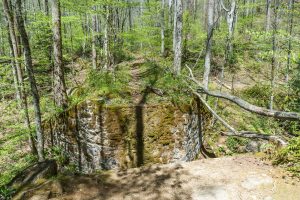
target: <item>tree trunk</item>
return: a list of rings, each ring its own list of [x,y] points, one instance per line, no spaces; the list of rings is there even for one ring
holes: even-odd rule
[[[271,24],[271,1],[273,0],[266,0],[266,31],[269,31]]]
[[[47,17],[48,15],[49,17],[49,7],[48,0],[44,0],[44,11]]]
[[[201,23],[203,26],[203,30],[207,30],[207,18],[208,8],[207,10],[208,6],[208,0],[203,0],[202,3],[203,1],[202,8],[202,14],[201,19],[202,19]]]
[[[52,45],[49,45],[48,50],[48,58],[50,70],[53,71],[53,67],[52,54]],[[49,4],[48,0],[44,0],[44,12],[46,16],[49,16]],[[47,34],[50,35],[51,35],[51,28],[48,28],[47,30]],[[49,27],[51,27],[51,25],[48,21],[47,24],[49,24]],[[49,42],[52,38],[49,37]]]
[[[236,1],[234,0],[231,1],[230,4],[230,9],[227,9],[224,4],[222,0],[221,1],[221,5],[225,11],[226,13],[226,19],[228,31],[226,40],[225,59],[225,67],[229,67],[232,74],[232,84],[231,89],[233,94],[234,92],[234,84],[235,72],[233,56],[233,40],[235,27],[237,16],[236,5]]]
[[[207,36],[206,47],[205,62],[205,66],[203,80],[203,84],[205,89],[208,89],[209,79],[211,64],[211,52],[213,36],[214,22],[214,0],[208,0],[208,5],[207,28]]]
[[[236,4],[235,0],[233,0],[231,3],[231,7],[229,11],[228,13],[227,11],[227,15],[226,19],[228,27],[227,46],[229,56],[231,56],[231,55],[233,51],[232,41],[234,34],[236,18]]]
[[[127,0],[127,4],[129,4],[128,9],[127,7],[128,11],[128,20],[129,30],[131,31],[133,27],[133,19],[132,12],[131,1],[129,0]]]
[[[288,46],[287,65],[286,72],[286,77],[285,77],[287,84],[289,81],[289,73],[291,66],[291,58],[292,46],[292,42],[293,26],[294,9],[294,6],[295,0],[289,0],[289,4],[288,8],[289,12],[289,22],[288,29],[289,33]]]
[[[271,93],[270,98],[269,109],[272,110],[273,108],[274,95],[275,83],[277,67],[277,43],[278,25],[278,12],[280,3],[279,1],[281,0],[275,0],[274,13],[273,31],[272,38],[272,52],[271,71]]]
[[[93,14],[92,17],[92,63],[93,69],[97,69],[97,53],[96,46],[97,34],[96,36],[97,30],[97,18],[96,14]],[[93,8],[96,9],[96,7]]]
[[[53,43],[54,65],[54,100],[56,105],[65,109],[67,108],[67,98],[65,82],[64,75],[62,51],[62,47],[61,26],[61,17],[60,4],[60,0],[52,0],[52,11],[53,33]]]
[[[171,29],[173,20],[172,21],[173,17],[172,9],[173,5],[173,0],[168,0],[168,29]]]
[[[177,30],[177,14],[176,16],[177,10],[177,1],[179,0],[173,0],[174,2],[174,11],[173,15],[174,13],[173,18],[173,47],[172,45],[174,54],[175,52],[175,43],[176,41],[175,42],[176,35],[176,31],[174,30]]]
[[[139,8],[140,14],[140,24],[141,30],[143,27],[143,23],[144,25],[143,21],[144,7],[143,9],[144,5],[144,0],[139,0],[140,2],[140,10]],[[140,42],[140,49],[144,48],[143,47],[143,42]]]
[[[160,0],[162,1],[161,4],[161,55],[164,56],[165,56],[165,0]]]
[[[176,75],[179,75],[181,70],[182,58],[182,36],[183,22],[182,24],[183,18],[183,13],[182,0],[176,0],[176,9],[174,15],[175,15],[174,19],[176,19],[176,25],[174,31],[174,39],[175,43],[174,50],[174,71]]]
[[[27,97],[24,86],[23,74],[20,62],[19,63],[20,54],[19,47],[16,35],[15,26],[16,24],[14,20],[13,13],[10,7],[10,2],[7,0],[3,0],[3,4],[8,23],[9,35],[10,35],[9,40],[11,51],[14,58],[12,62],[13,71],[15,83],[17,86],[17,92],[16,90],[17,95],[17,99],[20,104],[20,108],[23,110],[24,114],[25,125],[29,132],[29,144],[33,153],[37,153],[36,149],[33,135],[31,133],[31,128],[29,116],[28,112],[28,108]]]
[[[24,20],[22,14],[22,4],[21,0],[16,0],[16,10],[17,26],[21,37],[22,45],[23,43],[24,53],[25,63],[27,71],[31,89],[33,100],[35,115],[36,130],[37,140],[37,147],[39,162],[44,161],[44,149],[43,134],[41,116],[39,97],[38,91],[34,74],[32,62],[31,51],[27,33],[24,24]]]
[[[4,40],[5,36],[4,31],[3,29],[5,28],[0,27],[1,32],[0,41],[1,46],[0,51],[0,56],[1,56],[4,55],[2,56],[6,55],[6,52]]]
[[[197,15],[197,8],[198,4],[197,0],[194,0],[193,3],[193,19],[195,22]]]
[[[105,61],[104,65],[104,69],[107,70],[110,68],[110,36],[109,31],[110,27],[109,23],[110,19],[110,10],[108,6],[105,6],[105,12],[106,10],[105,17],[105,21],[104,38],[103,48],[104,50],[104,61]]]
[[[12,66],[15,66],[16,77],[15,78],[18,85],[17,98],[17,100],[21,102],[21,88],[20,79],[19,81],[20,75],[19,77],[21,67],[20,64],[19,60],[20,54],[18,46],[16,34],[15,29],[15,24],[13,14],[10,7],[10,2],[7,0],[3,0],[3,7],[6,17],[8,24],[9,37],[9,41],[11,48],[12,54],[14,58],[14,65]]]
[[[250,9],[249,6],[250,8],[250,4],[249,1],[251,0],[246,0],[245,4],[246,6],[246,17],[250,16],[249,15]]]

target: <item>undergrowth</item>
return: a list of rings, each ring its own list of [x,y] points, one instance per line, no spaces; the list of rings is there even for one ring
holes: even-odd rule
[[[274,158],[273,163],[277,165],[282,165],[287,168],[287,170],[291,172],[296,176],[300,178],[300,137],[298,137],[293,139],[289,142],[288,146],[280,150]]]

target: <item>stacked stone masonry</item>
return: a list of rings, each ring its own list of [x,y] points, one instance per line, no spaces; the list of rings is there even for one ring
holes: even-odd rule
[[[44,122],[45,140],[46,146],[50,149],[54,147],[60,149],[68,159],[68,164],[73,164],[81,171],[85,173],[90,173],[98,170],[119,169],[123,169],[142,166],[154,163],[167,163],[179,161],[190,161],[195,159],[199,155],[203,128],[201,121],[208,120],[211,116],[203,108],[199,102],[188,106],[177,106],[170,104],[148,105],[137,105],[115,106],[106,105],[98,101],[89,100],[80,104],[58,116]]]

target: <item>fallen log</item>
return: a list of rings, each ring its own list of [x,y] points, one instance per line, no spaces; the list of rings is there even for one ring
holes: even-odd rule
[[[197,91],[197,92],[205,94],[211,96],[228,100],[236,104],[240,107],[250,112],[258,114],[263,116],[272,117],[278,119],[296,121],[300,121],[300,113],[296,112],[287,112],[283,111],[271,110],[254,105],[238,97],[228,94],[219,92],[211,91],[208,90],[203,87],[201,83],[197,80],[195,78],[191,69],[186,65],[187,69],[189,70],[190,76],[187,76],[190,80],[197,84],[198,87],[200,87]]]
[[[263,134],[259,133],[255,133],[250,131],[237,131],[231,126],[222,118],[215,112],[201,96],[201,95],[195,92],[192,93],[203,103],[216,119],[220,121],[226,128],[230,130],[230,132],[222,132],[222,134],[228,136],[232,136],[248,138],[257,139],[261,139],[269,141],[277,144],[280,146],[286,146],[287,144],[288,143],[281,138],[277,136]]]
[[[242,108],[246,110],[263,116],[272,117],[277,119],[288,120],[300,121],[300,113],[294,112],[287,112],[283,111],[271,110],[265,108],[259,107],[248,102],[235,96],[229,94],[211,91],[209,91],[203,88],[201,88],[197,90],[197,92],[206,94],[210,96],[211,96],[228,100],[236,104]]]
[[[287,142],[280,138],[280,137],[272,135],[269,135],[258,133],[253,132],[249,131],[241,131],[237,134],[230,132],[223,132],[220,134],[227,136],[233,136],[246,138],[255,139],[261,139],[269,141],[277,144],[281,146],[286,146],[287,144]]]

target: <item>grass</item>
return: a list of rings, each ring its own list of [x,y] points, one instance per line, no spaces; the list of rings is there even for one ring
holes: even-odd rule
[[[30,153],[30,152],[23,147],[26,147],[27,137],[22,131],[18,131],[14,133],[11,133],[1,139],[0,154],[0,187],[4,186],[6,184],[19,172],[31,164],[35,161],[36,161],[36,157],[31,154]]]
[[[31,154],[29,147],[27,143],[29,132],[24,126],[22,118],[22,114],[17,107],[17,103],[13,101],[9,106],[3,102],[0,103],[0,109],[2,113],[0,120],[0,167],[0,187],[3,193],[4,191],[3,186],[10,182],[11,180],[16,174],[36,161],[36,157]]]

